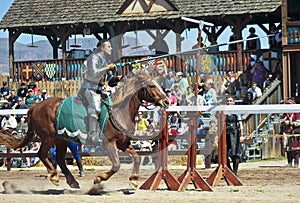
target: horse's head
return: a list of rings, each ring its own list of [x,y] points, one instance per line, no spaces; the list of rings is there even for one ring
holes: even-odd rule
[[[137,95],[140,101],[141,102],[145,101],[154,104],[155,106],[159,106],[165,108],[169,107],[169,100],[164,92],[158,83],[154,80],[150,78],[150,75],[142,71],[137,76],[136,86],[140,89],[137,91]]]

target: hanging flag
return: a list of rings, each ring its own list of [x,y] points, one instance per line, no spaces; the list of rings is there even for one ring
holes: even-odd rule
[[[38,79],[38,81],[42,79],[44,75],[44,71],[45,63],[39,62],[34,63],[32,64],[33,68],[33,76],[37,81]]]
[[[27,80],[31,79],[32,75],[32,66],[30,65],[25,65],[21,67],[21,74],[23,78],[23,79]]]
[[[201,55],[200,64],[200,66],[199,73],[202,74],[212,73],[214,71],[217,66],[217,58],[213,55],[207,54],[203,54],[205,55]]]
[[[56,72],[57,67],[56,66],[58,65],[54,64],[46,64],[45,67],[45,75],[50,79],[52,79],[54,76]]]

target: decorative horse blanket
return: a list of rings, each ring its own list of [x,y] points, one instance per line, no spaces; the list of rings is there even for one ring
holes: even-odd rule
[[[85,107],[80,100],[76,97],[68,97],[61,102],[58,108],[56,116],[56,124],[57,136],[58,138],[67,139],[71,141],[75,141],[79,139],[81,143],[86,144],[87,134],[87,111]],[[104,136],[104,130],[106,126],[108,119],[109,119],[108,108],[106,104],[102,104],[100,117],[98,121],[100,128],[100,138]],[[112,103],[108,97],[105,102],[110,105]]]

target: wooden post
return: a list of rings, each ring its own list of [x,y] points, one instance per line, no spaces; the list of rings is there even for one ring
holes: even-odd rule
[[[207,180],[207,181],[210,185],[214,187],[218,186],[220,182],[222,177],[224,177],[224,179],[228,185],[237,186],[242,186],[241,182],[238,178],[227,166],[227,156],[226,135],[226,127],[225,120],[226,116],[221,112],[217,112],[218,122],[218,166],[216,170],[211,174]]]
[[[178,190],[180,191],[184,191],[187,187],[190,181],[192,181],[196,189],[201,189],[205,191],[213,191],[211,187],[197,171],[196,168],[197,142],[197,135],[198,117],[198,113],[194,112],[190,113],[191,116],[189,122],[188,146],[188,157],[187,168],[183,174],[178,178],[178,180],[181,184]]]
[[[210,186],[197,171],[196,168],[197,144],[196,146],[197,140],[197,133],[198,121],[199,113],[197,112],[191,112],[190,115],[189,124],[188,145],[188,157],[187,168],[185,171],[178,179],[181,184],[180,185],[179,190],[182,191],[186,189],[190,181],[192,181],[196,189],[200,189],[200,188],[205,191],[212,191],[212,188]],[[195,70],[196,74],[196,80],[194,86],[195,86],[194,99],[194,105],[197,105],[198,85],[198,80],[199,74],[198,70],[200,69],[200,58],[201,60],[200,52],[201,54],[200,48],[197,53],[196,66]],[[201,46],[201,30],[199,30],[198,37],[198,48],[202,47]]]
[[[147,190],[156,190],[163,178],[169,190],[178,190],[179,186],[179,183],[175,177],[169,172],[167,168],[168,156],[168,146],[167,148],[168,140],[168,133],[167,116],[166,112],[162,110],[161,112],[160,125],[161,131],[159,135],[159,141],[158,162],[158,167],[157,171],[152,174],[141,186],[140,189]]]

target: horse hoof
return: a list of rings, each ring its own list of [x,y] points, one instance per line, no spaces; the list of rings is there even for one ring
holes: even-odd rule
[[[80,187],[78,183],[74,183],[70,185],[71,188],[75,188],[79,189]]]
[[[129,184],[130,188],[136,190],[138,186],[138,182],[134,180],[130,180],[132,181],[129,181]]]
[[[94,184],[98,184],[102,182],[100,181],[102,181],[100,177],[96,177],[95,181],[94,179]]]
[[[59,186],[59,181],[57,180],[51,180],[51,181],[55,186]]]

